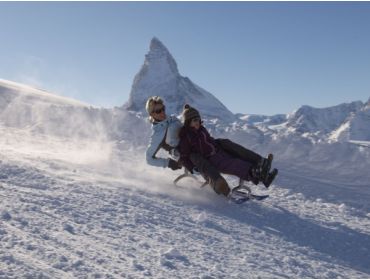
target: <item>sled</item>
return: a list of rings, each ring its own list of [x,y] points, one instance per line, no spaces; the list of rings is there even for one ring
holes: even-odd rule
[[[184,173],[177,177],[173,182],[175,186],[179,186],[176,184],[181,180],[185,178],[191,178],[196,181],[200,183],[200,188],[202,188],[209,184],[206,178],[202,178],[206,181],[202,182],[201,182],[197,176],[191,173],[185,168],[184,169]],[[239,191],[243,191],[247,193],[251,194],[252,191],[250,187],[246,185],[245,181],[243,179],[239,178],[239,182],[237,186],[232,189],[234,192],[234,190]]]
[[[201,183],[201,188],[207,185],[208,183],[206,179],[206,181],[202,183],[198,178],[198,177],[191,173],[185,168],[184,169],[184,173],[176,178],[173,182],[175,186],[178,186],[177,183],[184,178],[191,178],[195,180],[200,183]]]
[[[231,201],[232,201],[237,204],[240,204],[245,202],[249,200],[263,200],[269,197],[269,195],[260,195],[254,194],[252,193],[252,189],[248,186],[246,185],[244,180],[239,178],[239,184],[231,190],[233,194],[233,195],[229,197]],[[185,167],[184,169],[184,173],[179,176],[173,181],[175,186],[178,186],[177,183],[184,178],[191,178],[201,184],[200,186],[201,188],[209,184],[207,180],[206,181],[202,183],[198,178],[198,177],[193,174],[191,174]]]

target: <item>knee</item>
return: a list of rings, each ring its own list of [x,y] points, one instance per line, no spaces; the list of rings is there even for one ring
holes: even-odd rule
[[[224,196],[228,196],[230,192],[230,188],[229,188],[228,184],[225,179],[221,176],[214,182],[213,182],[212,186],[214,190],[217,194],[223,194]]]

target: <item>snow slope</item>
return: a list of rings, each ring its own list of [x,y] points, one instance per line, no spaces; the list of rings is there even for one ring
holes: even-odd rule
[[[148,167],[143,162],[143,153],[115,150],[111,145],[100,143],[100,147],[85,143],[58,141],[50,137],[33,137],[32,142],[24,130],[1,127],[0,148],[0,241],[0,278],[211,278],[370,278],[370,221],[369,192],[356,196],[347,185],[349,195],[334,191],[327,197],[323,188],[337,189],[337,184],[283,173],[277,182],[269,191],[271,198],[263,202],[253,202],[242,205],[235,205],[216,195],[208,188],[200,189],[195,182],[185,181],[176,189],[171,183],[177,172]],[[355,202],[343,202],[341,198],[353,196]],[[264,189],[256,187],[256,192],[265,193]]]

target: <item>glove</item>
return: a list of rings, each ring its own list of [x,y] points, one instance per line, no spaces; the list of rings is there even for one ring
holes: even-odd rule
[[[200,173],[197,167],[194,167],[191,173],[195,175],[200,175]]]
[[[177,170],[182,168],[182,166],[176,161],[170,158],[168,163],[168,167],[172,169],[173,170]]]
[[[177,162],[180,158],[180,154],[179,152],[176,148],[172,148],[174,149],[171,149],[169,153],[170,153],[172,159],[176,160]]]

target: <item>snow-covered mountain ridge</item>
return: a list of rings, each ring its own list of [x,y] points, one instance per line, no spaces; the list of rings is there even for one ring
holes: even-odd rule
[[[145,56],[145,60],[143,66],[135,77],[128,102],[123,107],[135,111],[145,112],[145,104],[147,99],[151,96],[160,96],[166,101],[167,111],[172,114],[179,114],[186,103],[190,104],[196,108],[202,109],[204,115],[210,118],[219,118],[220,115],[225,120],[230,122],[235,119],[234,114],[229,111],[220,101],[211,94],[194,83],[188,78],[180,75],[177,66],[176,62],[166,47],[156,37],[151,40],[149,53]]]
[[[285,115],[281,114],[273,116],[238,114],[240,120],[264,130],[269,129],[271,133],[276,133],[276,138],[280,135],[294,135],[309,139],[315,142],[326,142],[330,143],[335,142],[370,141],[370,135],[369,108],[368,102],[364,103],[360,101],[347,103],[325,108],[316,108],[306,105],[301,107],[297,110],[290,114]]]

